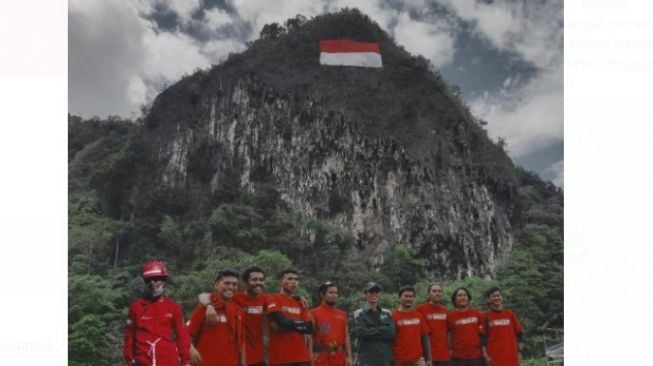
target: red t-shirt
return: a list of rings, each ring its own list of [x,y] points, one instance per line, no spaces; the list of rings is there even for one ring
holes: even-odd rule
[[[469,308],[463,311],[457,310],[453,310],[448,313],[447,320],[449,330],[451,334],[451,346],[453,358],[460,359],[475,359],[482,358],[482,354],[480,344],[480,335],[483,331],[483,316],[479,311]]]
[[[272,322],[270,318],[269,361],[270,365],[303,362],[310,362],[310,353],[304,341],[304,336],[296,331],[283,329],[271,324]],[[302,306],[300,302],[284,294],[269,294],[266,304],[268,313],[282,312],[287,319],[307,321],[309,319],[307,310]]]
[[[523,328],[515,314],[511,310],[490,310],[485,312],[485,332],[487,336],[487,351],[496,366],[519,366],[518,345],[516,334],[523,332]]]
[[[396,331],[395,338],[393,344],[393,355],[395,363],[414,362],[420,359],[423,355],[423,351],[421,341],[421,336],[429,333],[430,331],[422,314],[416,310],[406,311],[394,310],[392,316]]]
[[[217,324],[210,326],[205,323],[206,306],[198,305],[193,312],[188,325],[190,334],[195,339],[194,343],[202,358],[202,361],[199,366],[237,366],[239,362],[239,349],[242,344],[244,335],[242,324],[243,314],[239,307],[233,302],[229,302],[225,303],[216,293],[211,293],[211,301],[214,305],[217,315]]]
[[[345,354],[344,349],[347,333],[347,313],[334,307],[322,304],[308,311],[312,315],[315,326],[315,332],[313,335],[313,342],[317,345],[328,348],[334,348],[341,347],[343,351],[333,352],[318,352],[314,353],[314,362],[315,366],[345,366]]]
[[[244,322],[246,346],[246,358],[248,364],[256,364],[264,361],[264,350],[263,335],[265,303],[267,299],[267,295],[262,293],[255,298],[251,298],[244,292],[237,292],[234,297],[234,302],[240,307],[244,314]]]
[[[447,316],[448,310],[442,305],[434,305],[430,303],[423,303],[416,308],[424,317],[430,330],[430,342],[431,356],[433,361],[449,361],[450,358],[448,344],[448,335]]]

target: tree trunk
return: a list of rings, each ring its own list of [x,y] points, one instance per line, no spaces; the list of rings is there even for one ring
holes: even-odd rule
[[[88,263],[87,274],[91,275],[92,257],[92,248],[93,244],[91,243],[90,242],[89,246]]]
[[[119,235],[117,235],[116,238],[115,256],[114,259],[114,270],[117,266],[119,251]]]

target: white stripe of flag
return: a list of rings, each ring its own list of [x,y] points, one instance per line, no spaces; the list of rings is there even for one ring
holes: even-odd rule
[[[360,42],[345,40],[322,40],[320,43],[320,64],[334,66],[349,66],[382,68],[382,60],[378,43]]]

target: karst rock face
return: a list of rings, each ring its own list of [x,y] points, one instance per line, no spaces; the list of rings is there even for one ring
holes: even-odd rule
[[[404,243],[428,260],[431,267],[449,275],[492,275],[512,246],[511,224],[514,190],[512,164],[501,148],[493,144],[422,59],[411,56],[396,45],[385,33],[359,13],[319,17],[281,35],[258,40],[246,51],[211,69],[185,78],[162,93],[154,102],[144,127],[144,139],[147,153],[156,168],[147,176],[147,185],[171,187],[181,192],[193,188],[193,201],[209,201],[222,180],[234,178],[242,189],[254,192],[261,181],[271,184],[285,203],[305,220],[320,219],[351,233],[356,243],[351,255],[371,257],[378,261],[393,244]],[[381,47],[384,66],[380,69],[319,65],[319,39],[344,38],[378,42]]]

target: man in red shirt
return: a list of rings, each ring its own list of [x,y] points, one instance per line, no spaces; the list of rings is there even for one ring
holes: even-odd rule
[[[239,307],[232,301],[235,293],[238,280],[238,275],[235,271],[226,270],[218,272],[216,279],[215,286],[216,291],[211,293],[210,300],[217,313],[217,321],[213,326],[205,323],[206,306],[200,304],[196,307],[191,316],[189,324],[189,330],[194,345],[191,349],[194,365],[205,366],[238,366],[246,364],[244,333],[242,322],[243,314]]]
[[[483,332],[483,315],[478,311],[470,307],[471,299],[471,295],[467,289],[462,286],[454,290],[451,300],[456,309],[449,312],[447,318],[448,328],[451,335],[451,342],[450,347],[454,366],[485,366],[481,350],[480,336]]]
[[[246,287],[245,291],[236,293],[233,301],[240,306],[244,313],[244,324],[246,339],[246,344],[247,366],[265,366],[264,357],[263,321],[265,308],[265,304],[267,300],[267,295],[263,293],[263,289],[265,278],[264,272],[260,267],[254,266],[246,269],[242,274],[241,279]]]
[[[501,291],[498,287],[492,287],[486,291],[486,299],[491,308],[485,313],[484,327],[485,335],[481,338],[483,355],[488,366],[519,366],[521,358],[520,354],[523,347],[523,329],[516,315],[511,311],[503,308],[503,299]]]
[[[310,338],[305,336],[313,333],[313,325],[306,308],[299,299],[295,298],[293,294],[299,285],[299,276],[297,271],[293,269],[287,269],[280,272],[278,276],[282,293],[268,295],[267,306],[270,330],[269,341],[269,365],[282,365],[305,366],[310,365],[312,357],[310,347]]]
[[[398,291],[400,305],[398,309],[392,312],[392,316],[396,331],[396,335],[393,344],[393,357],[395,366],[423,366],[430,364],[429,329],[422,314],[413,308],[415,297],[415,291],[413,287],[409,286],[404,286]]]
[[[190,366],[190,339],[188,330],[184,324],[182,308],[176,303],[163,295],[164,288],[168,275],[167,268],[163,262],[157,261],[150,261],[143,266],[142,274],[146,287],[145,295],[130,304],[128,319],[124,334],[123,354],[126,365],[130,366],[136,364],[144,366]],[[174,333],[175,339],[171,338]]]
[[[430,329],[430,343],[432,366],[446,366],[450,365],[450,358],[448,346],[447,308],[442,304],[443,292],[442,286],[436,283],[431,283],[428,288],[428,296],[427,301],[416,308],[424,317]]]
[[[314,308],[309,311],[313,319],[315,327],[315,332],[313,335],[313,366],[352,366],[352,356],[348,325],[347,313],[334,307],[338,296],[338,288],[336,284],[332,282],[326,282],[319,287],[321,303],[318,307]]]

